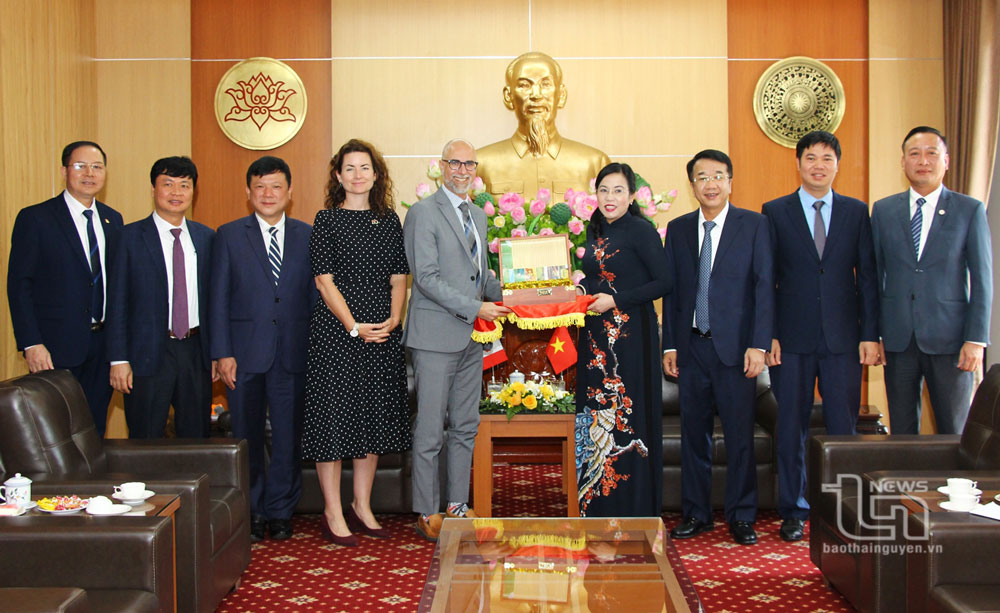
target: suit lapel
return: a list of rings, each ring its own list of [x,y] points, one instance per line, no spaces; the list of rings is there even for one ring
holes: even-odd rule
[[[830,225],[827,229],[827,237],[824,249],[824,253],[829,253],[832,247],[839,238],[846,223],[845,218],[846,213],[843,206],[838,204],[839,196],[834,192],[832,192]]]
[[[715,275],[716,268],[715,264],[721,261],[739,231],[743,221],[742,215],[737,210],[730,202],[730,209],[721,234],[712,269],[712,275]]]
[[[157,271],[161,281],[160,286],[167,290],[167,264],[161,240],[158,234],[156,224],[151,216],[142,221],[142,233],[144,241],[150,257],[150,262],[159,262],[159,266],[154,265],[152,268]]]
[[[51,212],[54,218],[56,226],[62,231],[71,246],[71,251],[75,254],[75,258],[81,265],[89,276],[90,272],[90,268],[86,253],[75,225],[67,206],[62,196],[52,199],[52,205]]]
[[[268,280],[273,280],[273,275],[271,271],[267,253],[268,246],[265,245],[259,224],[252,213],[246,220],[244,225],[246,234],[250,247],[251,251],[264,271]],[[286,249],[288,241],[287,230],[288,226],[286,218]]]
[[[921,256],[930,252],[929,248],[932,246],[932,241],[936,242],[936,237],[940,232],[940,228],[945,222],[951,202],[950,191],[946,188],[942,188],[935,211],[932,213],[933,217],[930,225]]]
[[[297,224],[293,224],[291,219],[286,214],[285,227],[285,237],[282,255],[282,271],[280,276],[278,285],[281,286],[287,277],[286,271],[291,271],[292,267],[288,265],[293,262],[297,262],[306,255],[299,251],[300,245],[307,248],[308,240],[308,236],[304,241],[300,237],[300,233],[303,229]]]
[[[808,223],[797,191],[787,198],[785,208],[785,212],[788,217],[789,221],[796,233],[804,243],[806,247],[805,251],[811,254],[814,259],[818,262],[820,258],[816,249],[814,236],[810,233]]]
[[[447,224],[453,229],[468,260],[473,264],[471,251],[465,248],[466,242],[465,233],[464,229],[459,222],[458,216],[455,212],[455,208],[448,197],[444,192],[444,187],[440,188],[436,198],[441,213],[445,219]],[[477,226],[477,230],[482,237],[485,227],[481,230]]]
[[[698,212],[697,210],[691,215],[690,222],[690,229],[679,228],[681,234],[684,238],[684,245],[688,250],[693,266],[695,282],[697,284],[697,275],[699,254],[698,231]]]
[[[913,243],[910,225],[911,221],[909,211],[909,191],[898,194],[894,203],[895,210],[891,214],[895,218],[901,233],[901,238],[909,247],[908,251],[914,264],[916,263],[916,251]]]

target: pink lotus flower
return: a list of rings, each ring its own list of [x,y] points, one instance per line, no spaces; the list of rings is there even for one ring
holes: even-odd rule
[[[442,174],[439,162],[437,160],[433,160],[428,163],[428,165],[426,173],[427,177],[433,180],[438,180],[442,175]]]
[[[642,206],[647,206],[652,201],[653,197],[652,191],[648,185],[642,187],[636,192],[635,197],[636,201]]]
[[[584,231],[585,227],[583,221],[577,218],[574,218],[569,221],[568,226],[569,231],[574,235],[580,235]]]
[[[574,197],[577,192],[571,188],[567,189],[564,195],[564,202],[572,206],[573,201]]]
[[[548,204],[551,200],[551,195],[552,195],[550,190],[546,188],[542,188],[538,190],[537,199],[544,204]]]
[[[511,220],[516,223],[520,224],[525,222],[526,218],[526,214],[524,210],[523,205],[522,206],[518,206],[510,210]]]
[[[416,188],[416,195],[418,199],[423,199],[429,196],[433,191],[430,185],[425,182],[419,182]]]
[[[592,179],[591,179],[589,183],[589,191],[591,194],[596,193],[596,177]]]
[[[645,214],[650,217],[652,217],[656,214],[658,210],[656,205],[652,203],[645,207]]]
[[[546,203],[540,200],[532,200],[529,208],[530,212],[533,216],[537,216],[543,214],[546,208]]]
[[[657,231],[661,239],[661,240],[665,240],[667,229],[666,227],[659,227],[661,228],[657,228]]]
[[[585,256],[586,248],[582,246],[581,247],[577,247],[575,254],[577,258],[581,259]]]
[[[511,232],[511,236],[515,238],[523,237],[527,236],[527,231],[522,227],[516,227]]]
[[[578,208],[578,216],[589,221],[594,211],[598,209],[598,204],[596,196],[592,195],[588,195],[582,200],[581,204]]]
[[[491,217],[496,213],[496,209],[491,201],[487,200],[484,204],[483,209],[486,214]]]
[[[495,237],[489,242],[488,246],[489,252],[494,254],[499,252],[499,237]]]
[[[678,194],[678,190],[676,189],[671,189],[667,194],[667,199],[668,197],[671,201],[672,200],[676,198]]]
[[[538,233],[539,236],[549,236],[554,235],[554,232],[552,228],[545,227],[547,228],[542,228]]]
[[[524,204],[524,200],[521,195],[513,192],[507,192],[501,196],[498,204],[500,213],[508,213],[517,208],[522,208]]]
[[[574,270],[571,276],[572,283],[575,285],[579,285],[586,276],[581,270]]]
[[[661,202],[657,206],[658,210],[662,212],[668,211],[672,205],[672,200],[666,200]]]
[[[477,196],[485,191],[485,186],[484,182],[482,178],[477,176],[474,179],[471,185],[470,190],[473,196]]]

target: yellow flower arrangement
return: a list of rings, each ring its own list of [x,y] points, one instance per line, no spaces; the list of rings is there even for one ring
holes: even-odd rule
[[[537,398],[533,395],[529,395],[523,398],[523,403],[524,407],[530,410],[533,410],[537,408]]]
[[[537,413],[554,413],[569,414],[575,412],[575,403],[574,396],[566,391],[554,389],[550,384],[541,384],[534,382],[516,382],[505,386],[502,390],[490,392],[487,397],[481,400],[480,413],[506,413],[509,419],[525,410]]]

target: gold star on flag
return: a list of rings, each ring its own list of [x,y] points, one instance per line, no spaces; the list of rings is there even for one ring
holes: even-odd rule
[[[561,339],[556,338],[551,344],[553,348],[553,352],[556,353],[564,351],[563,347],[564,343]]]

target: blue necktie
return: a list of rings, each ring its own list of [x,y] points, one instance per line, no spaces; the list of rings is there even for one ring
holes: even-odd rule
[[[913,240],[916,255],[919,260],[920,254],[920,242],[922,230],[922,207],[926,201],[923,197],[916,200],[916,211],[911,220],[911,233]]]
[[[270,243],[268,253],[268,257],[275,284],[277,284],[280,277],[280,272],[282,260],[280,251],[277,240],[277,233],[278,229],[275,227],[270,227],[268,230],[270,234]]]
[[[103,321],[104,300],[104,286],[99,247],[94,227],[93,218],[94,210],[86,210],[83,213],[87,219],[87,234],[89,246],[89,256],[92,279],[92,306],[91,310],[92,318],[95,322],[99,322]]]
[[[712,243],[711,232],[716,224],[712,221],[705,221],[703,225],[705,230],[699,258],[699,268],[695,315],[697,328],[703,335],[709,331],[709,306],[708,302],[711,272],[712,268]]]
[[[471,218],[468,202],[464,201],[458,206],[462,214],[465,236],[476,271],[475,277],[475,281],[477,288],[480,280],[480,266],[478,254],[478,246],[475,235],[476,230]]]

